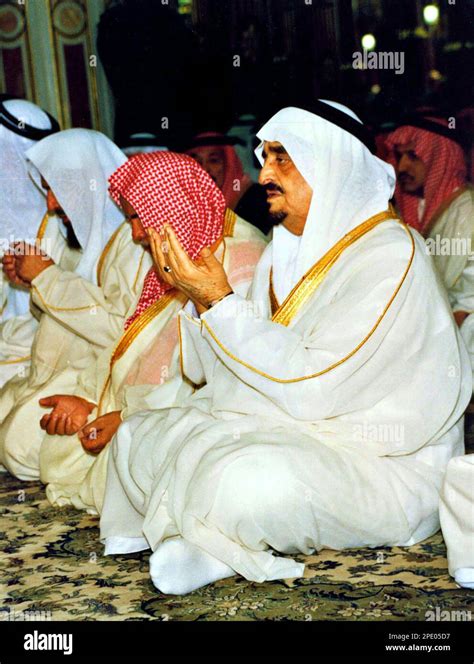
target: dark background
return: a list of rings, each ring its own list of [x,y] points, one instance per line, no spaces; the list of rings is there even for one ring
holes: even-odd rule
[[[119,0],[110,3],[99,24],[98,49],[116,101],[115,141],[123,145],[131,133],[145,131],[157,134],[163,144],[174,149],[182,148],[194,133],[204,130],[226,131],[241,113],[251,113],[257,116],[257,125],[275,109],[289,104],[310,105],[314,98],[327,98],[345,103],[361,115],[362,119],[377,127],[417,108],[429,108],[450,116],[472,106],[472,80],[474,45],[474,0],[437,0],[440,13],[438,25],[428,26],[423,18],[423,7],[431,2],[419,0],[170,0],[167,7],[159,0]],[[386,70],[357,70],[352,67],[353,52],[362,51],[361,36],[372,33],[377,41],[374,51],[404,51],[405,71],[402,76]],[[162,118],[168,118],[169,129],[161,130]],[[235,67],[236,56],[241,60]]]

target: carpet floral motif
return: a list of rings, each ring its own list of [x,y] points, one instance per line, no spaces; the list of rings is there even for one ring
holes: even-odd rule
[[[218,582],[182,597],[161,595],[153,586],[148,575],[148,552],[122,556],[104,557],[99,539],[98,518],[71,508],[56,509],[50,506],[45,497],[44,489],[40,483],[22,483],[3,473],[0,478],[0,619],[12,612],[43,612],[54,620],[205,620],[209,621],[262,620],[425,620],[427,610],[470,610],[474,616],[474,596],[467,590],[458,588],[448,574],[445,547],[440,533],[410,548],[353,549],[349,551],[324,550],[315,555],[297,557],[307,565],[304,578],[258,584],[236,577]]]

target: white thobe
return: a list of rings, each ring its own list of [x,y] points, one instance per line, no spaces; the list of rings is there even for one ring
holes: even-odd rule
[[[197,320],[180,313],[183,371],[194,384],[207,383],[193,394],[178,394],[172,406],[137,414],[122,424],[112,444],[100,531],[109,553],[131,550],[126,541],[139,542],[143,536],[154,551],[165,539],[179,535],[252,581],[302,575],[302,565],[279,555],[333,548],[410,545],[431,535],[439,528],[438,497],[448,459],[463,452],[463,413],[473,388],[469,362],[444,294],[437,282],[421,236],[410,233],[396,221],[386,221],[348,247],[286,325],[270,320],[268,247],[256,271],[250,302],[230,295]],[[290,301],[298,305],[300,289]]]
[[[19,479],[30,480],[39,479],[39,449],[44,433],[39,427],[39,421],[46,411],[37,402],[42,397],[55,394],[70,394],[74,392],[79,372],[94,362],[99,352],[119,335],[131,306],[138,296],[144,278],[151,265],[151,256],[132,240],[129,224],[124,223],[113,237],[113,241],[106,247],[97,265],[99,286],[70,271],[63,271],[60,266],[50,266],[32,281],[32,301],[43,311],[32,348],[30,373],[25,377],[17,377],[9,381],[0,392],[0,463]]]
[[[97,359],[89,368],[78,375],[78,385],[74,393],[97,405],[89,418],[89,422],[101,415],[120,409],[123,418],[144,408],[153,408],[157,385],[169,383],[166,389],[161,388],[156,392],[161,404],[173,402],[181,380],[173,381],[173,377],[180,376],[179,345],[177,317],[184,304],[183,298],[169,295],[156,303],[156,314],[150,309],[142,314],[128,330],[109,347],[100,353]],[[47,485],[47,496],[52,504],[62,506],[71,504],[78,508],[100,513],[103,501],[109,445],[97,456],[85,452],[77,436],[51,436],[46,434],[41,445],[40,454],[40,479]],[[264,236],[252,225],[237,217],[231,236],[227,236],[216,252],[216,257],[222,261],[230,282],[235,292],[246,295],[253,277],[254,269],[265,247]],[[111,364],[111,359],[122,343],[127,349]],[[194,311],[192,303],[188,302],[185,310]],[[136,308],[136,301],[131,307],[130,316]]]
[[[427,251],[432,254],[435,265],[447,290],[453,312],[463,311],[469,314],[461,325],[461,334],[466,344],[470,357],[472,369],[474,373],[474,190],[469,188],[455,198],[434,223],[427,237]]]

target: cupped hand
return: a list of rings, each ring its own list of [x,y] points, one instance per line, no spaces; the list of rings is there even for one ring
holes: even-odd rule
[[[147,229],[150,242],[150,247],[155,267],[160,279],[183,292],[198,306],[199,305],[205,309],[213,302],[232,292],[226,273],[222,265],[208,247],[203,248],[196,260],[192,260],[185,252],[171,226],[166,225],[161,236],[153,229]],[[165,267],[170,267],[171,271],[165,270]]]
[[[39,404],[46,408],[52,408],[52,411],[41,418],[40,423],[41,428],[51,435],[72,435],[76,433],[85,425],[90,414],[96,405],[89,402],[85,399],[81,397],[68,395],[53,395],[39,400]]]

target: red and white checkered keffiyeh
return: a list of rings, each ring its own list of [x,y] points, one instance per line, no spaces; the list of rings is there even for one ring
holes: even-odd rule
[[[416,155],[423,161],[427,168],[426,180],[424,186],[425,208],[423,217],[419,220],[418,211],[420,199],[414,195],[403,191],[398,182],[395,191],[395,199],[403,220],[424,235],[429,229],[432,218],[442,203],[458,188],[466,184],[466,166],[462,148],[454,141],[430,131],[406,125],[398,128],[387,137],[386,142],[389,151],[387,160],[396,168],[395,145],[413,142]],[[438,118],[426,118],[432,121],[448,125]]]
[[[171,225],[183,247],[192,260],[196,259],[203,248],[211,246],[221,237],[226,207],[224,197],[210,176],[189,156],[169,152],[156,152],[134,156],[114,172],[109,179],[109,190],[112,197],[120,206],[120,195],[132,205],[144,228],[153,228],[160,231],[167,222]],[[145,278],[141,295],[135,312],[126,320],[125,329],[152,304],[161,298],[171,287],[160,280],[155,270],[151,268]]]
[[[251,178],[244,172],[242,163],[235,149],[232,145],[216,145],[216,148],[222,151],[224,158],[224,181],[222,187],[222,191],[225,198],[227,207],[234,210],[240,199],[252,184]],[[223,137],[223,134],[216,132],[205,132],[197,135],[195,138],[202,138]],[[199,154],[203,147],[196,146],[186,151],[187,154],[195,153]],[[212,147],[212,142],[204,146],[207,148]]]

